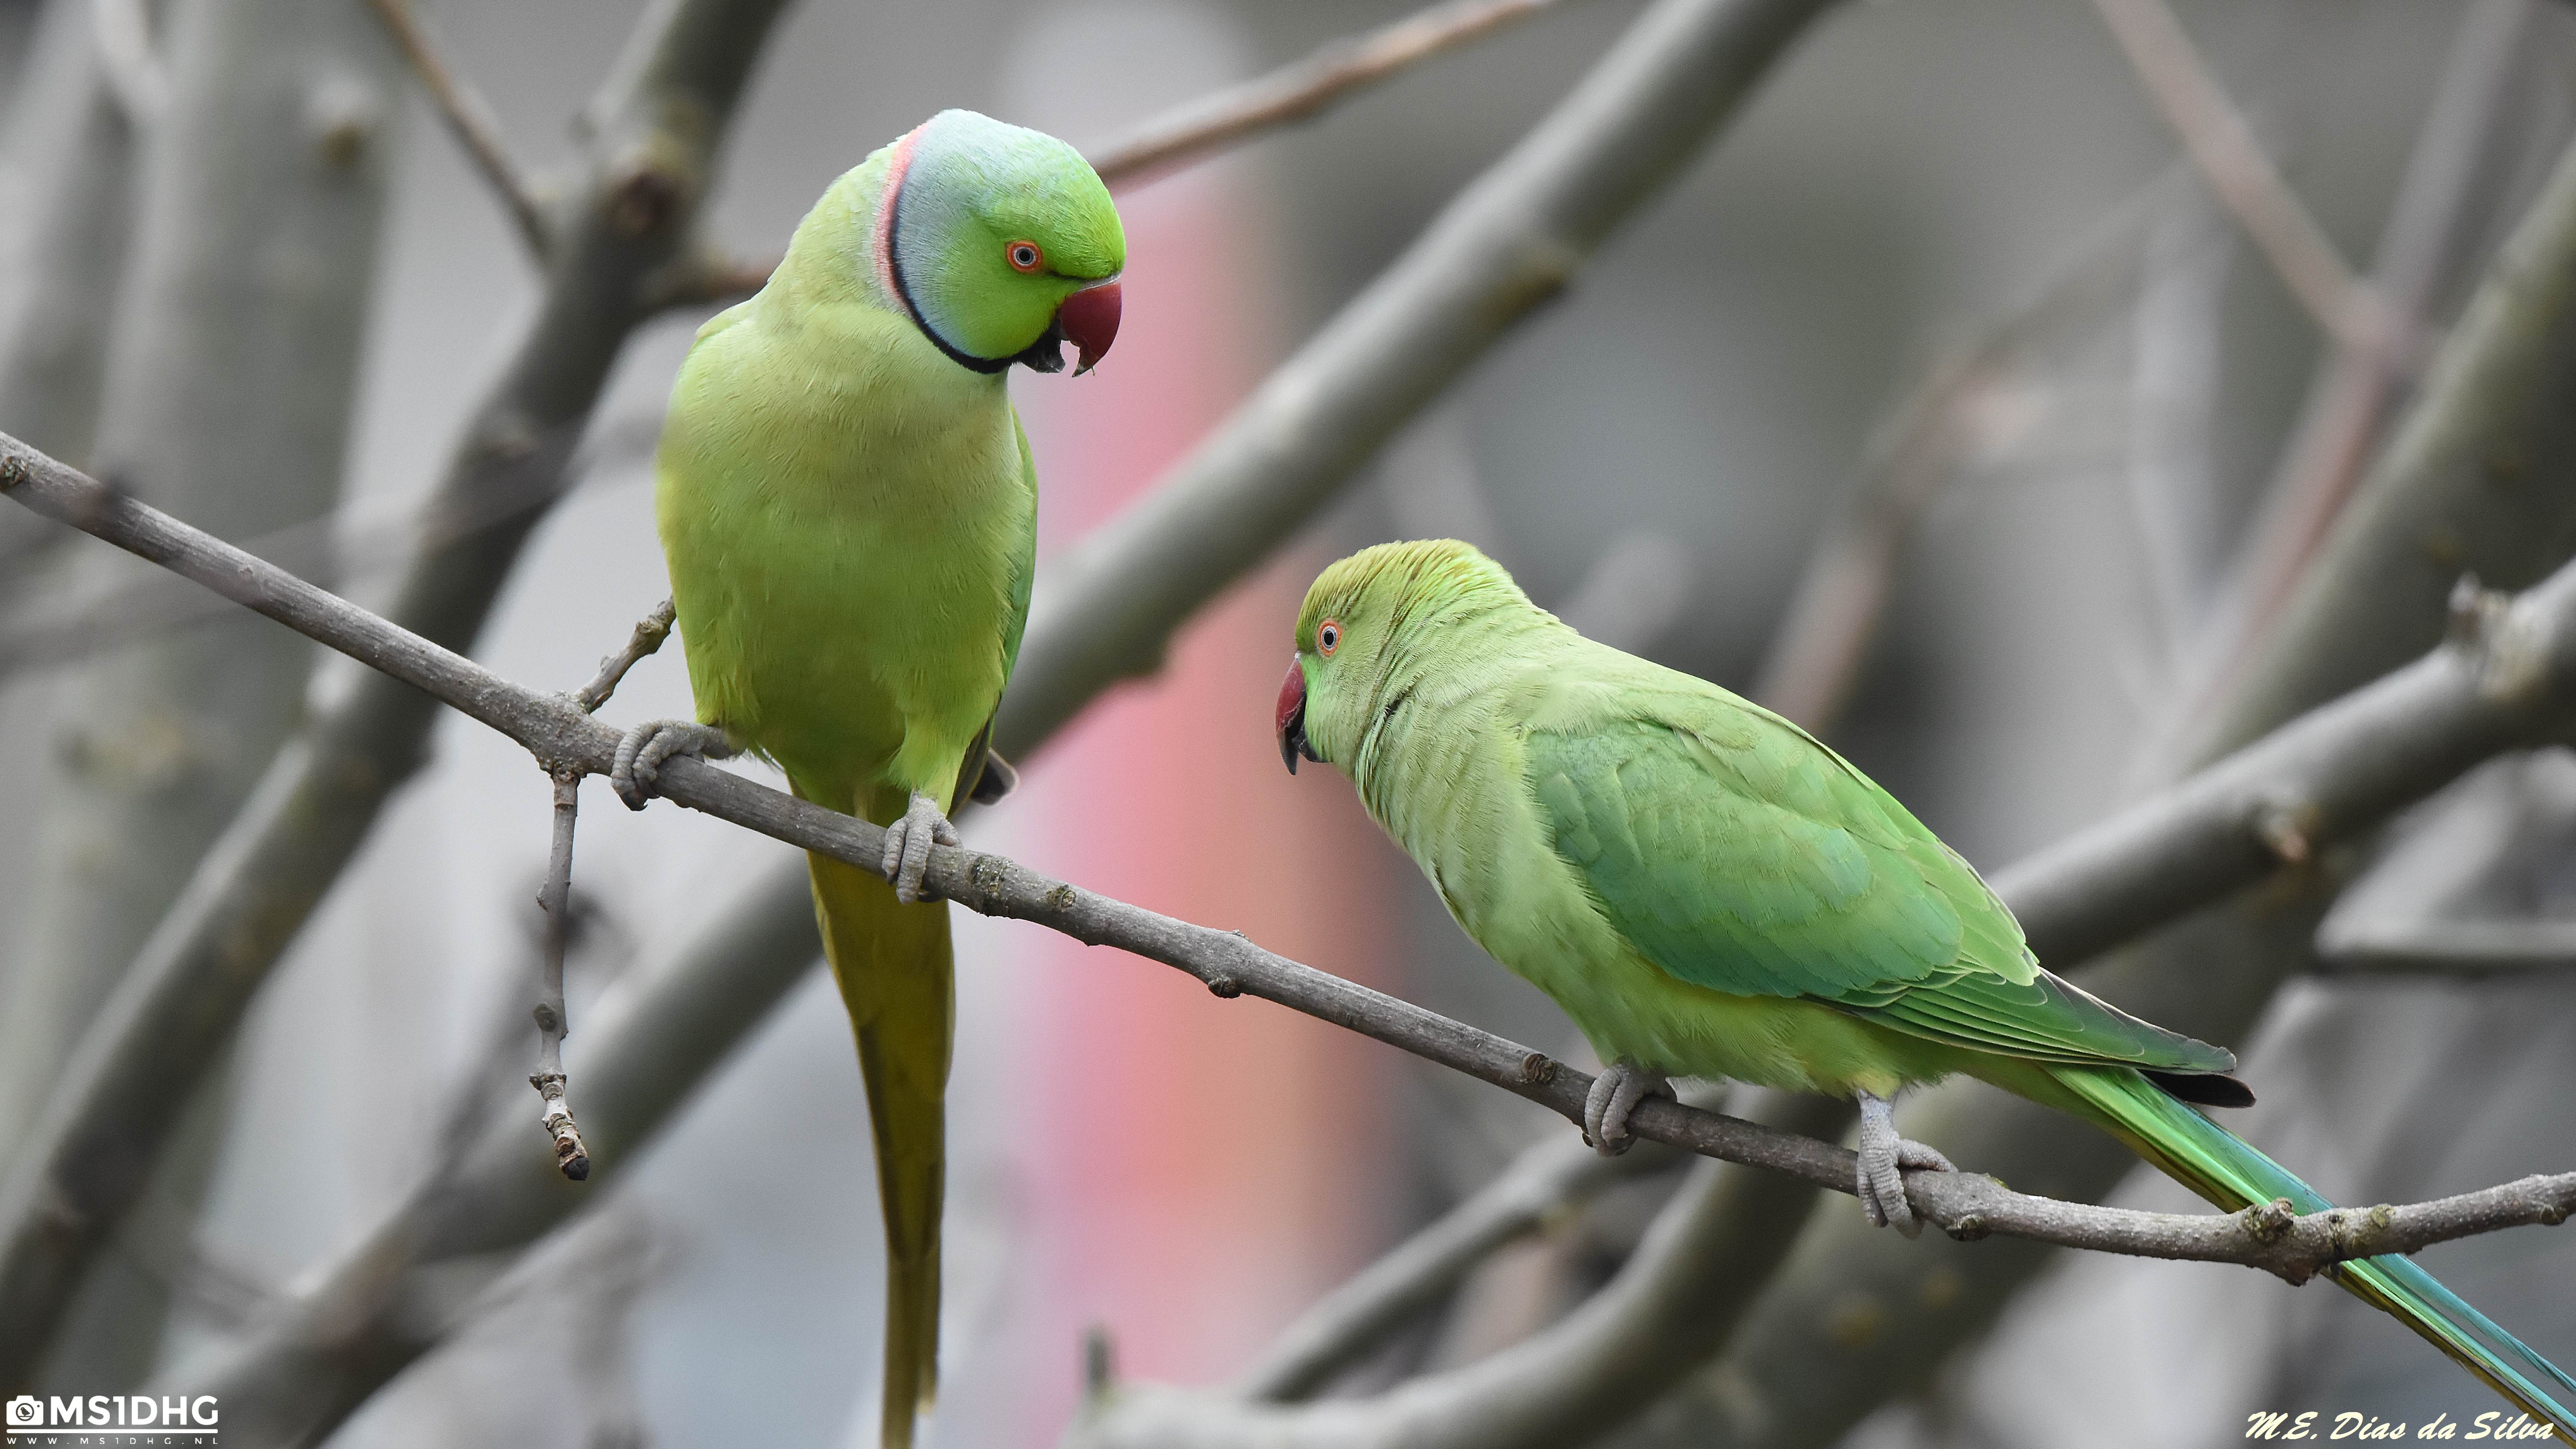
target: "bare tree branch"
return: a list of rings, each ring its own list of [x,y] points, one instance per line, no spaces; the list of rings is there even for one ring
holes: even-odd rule
[[[2367,283],[2355,275],[2261,149],[2249,125],[2228,98],[2164,0],[2094,0],[2103,17],[2156,104],[2214,190],[2244,226],[2296,298],[2327,334],[2346,347],[2381,354],[2402,347],[2404,334]]]
[[[1182,106],[1089,153],[1095,170],[1110,184],[1134,184],[1245,139],[1304,120],[1439,55],[1496,34],[1555,4],[1559,0],[1450,0],[1361,35],[1331,42],[1295,63]]]
[[[417,768],[436,705],[413,691],[371,675],[319,714],[280,753],[102,1011],[81,1051],[98,1061],[140,1050],[156,1078],[59,1083],[45,1120],[63,1121],[104,1108],[122,1120],[114,1153],[85,1163],[81,1214],[67,1221],[32,1199],[21,1205],[44,1230],[19,1242],[26,1255],[0,1254],[0,1382],[17,1383],[58,1324],[83,1266],[132,1199],[197,1075],[214,1059],[263,976],[348,862],[390,792]],[[514,357],[475,416],[432,506],[485,516],[492,498],[553,494],[574,442],[629,331],[648,317],[655,276],[678,260],[749,68],[786,0],[681,0],[653,8],[600,111],[589,167],[539,310]],[[434,527],[396,592],[390,614],[431,639],[466,644],[479,629],[508,570],[545,510],[535,507],[459,537]]]
[[[549,256],[554,239],[544,197],[510,152],[496,115],[480,93],[451,67],[408,0],[369,0],[411,65],[448,130],[455,137],[480,175],[510,214],[531,255],[541,261]]]
[[[2337,343],[2285,448],[2253,529],[2185,657],[2175,707],[2148,762],[2171,768],[2177,760],[2158,755],[2187,743],[2185,734],[2242,672],[2357,485],[2416,367],[2407,350]],[[2370,285],[2399,326],[2419,332],[2477,223],[2480,176],[2492,153],[2536,0],[2479,0],[2467,8],[2382,232]]]
[[[1671,1166],[1672,1154],[1646,1148],[1606,1158],[1576,1137],[1553,1134],[1530,1145],[1501,1175],[1329,1293],[1281,1333],[1258,1362],[1236,1382],[1233,1393],[1245,1399],[1287,1402],[1305,1399],[1447,1293],[1492,1253],[1569,1213],[1594,1194],[1617,1181]]]
[[[2492,920],[2449,920],[2319,937],[2319,972],[2331,975],[2420,975],[2471,977],[2576,969],[2576,921]]]
[[[2415,798],[2498,750],[2576,733],[2576,564],[2519,599],[2460,611],[2478,624],[2421,661],[2299,720],[2160,797],[1997,879],[2021,910],[2035,949],[2142,928],[2141,910],[2183,911],[2251,882]],[[550,771],[606,774],[622,734],[563,696],[539,694],[0,436],[0,493],[183,575],[427,694],[520,742]],[[1578,1122],[1591,1077],[1529,1049],[1267,951],[1240,934],[1187,923],[1055,881],[990,853],[936,847],[927,878],[939,894],[981,914],[1032,921],[1090,944],[1115,946],[1188,972],[1222,999],[1252,994],[1495,1084]],[[1959,1239],[1999,1234],[2142,1256],[2249,1264],[2299,1282],[2325,1266],[2515,1225],[2561,1221],[2576,1203],[2576,1172],[2408,1207],[2295,1215],[2280,1207],[2217,1217],[2143,1213],[2030,1197],[1968,1173],[1913,1172],[1906,1186],[1919,1211]],[[665,765],[664,793],[676,803],[870,870],[881,870],[883,830],[691,759]],[[1854,1155],[1839,1145],[1667,1101],[1651,1099],[1636,1112],[1638,1136],[1850,1192]],[[117,1147],[94,1123],[42,1123],[34,1172],[22,1165],[0,1190],[0,1221],[15,1223],[38,1201],[80,1213],[81,1166]],[[2185,873],[2195,900],[2169,883],[2185,855],[2219,861]],[[30,1221],[5,1240],[13,1261],[32,1228]],[[108,1064],[83,1059],[73,1075],[97,1073]]]
[[[594,713],[605,704],[628,671],[637,663],[656,652],[667,639],[676,621],[675,601],[666,599],[637,624],[626,645],[616,654],[604,658],[594,679],[573,695],[573,702],[586,713]]]
[[[540,900],[545,917],[542,947],[541,996],[533,1014],[540,1033],[540,1061],[530,1080],[542,1099],[541,1123],[552,1139],[558,1169],[571,1181],[584,1181],[590,1174],[590,1158],[568,1101],[568,1079],[563,1067],[561,1044],[570,1029],[564,995],[564,962],[569,931],[571,870],[576,831],[580,774],[570,769],[550,768],[547,773],[553,785],[552,828],[547,879]]]

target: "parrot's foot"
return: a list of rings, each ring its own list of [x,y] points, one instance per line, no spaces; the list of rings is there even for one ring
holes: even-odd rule
[[[1670,1082],[1665,1076],[1624,1061],[1611,1063],[1595,1079],[1586,1098],[1584,1120],[1586,1139],[1603,1157],[1625,1154],[1636,1140],[1627,1127],[1627,1119],[1638,1103],[1651,1096],[1676,1097]]]
[[[720,728],[686,720],[666,719],[641,723],[628,731],[618,745],[610,778],[618,797],[632,810],[642,811],[657,788],[659,767],[673,756],[686,755],[706,759],[724,759],[736,753]]]
[[[1860,1110],[1860,1139],[1857,1174],[1858,1196],[1873,1226],[1894,1226],[1907,1239],[1919,1235],[1922,1225],[1906,1199],[1902,1174],[1903,1169],[1957,1170],[1936,1148],[1901,1138],[1892,1121],[1892,1102],[1864,1091],[1856,1094]]]
[[[905,815],[886,828],[881,868],[895,888],[898,900],[908,905],[924,899],[924,880],[931,844],[954,846],[961,842],[957,830],[928,795],[914,791]]]

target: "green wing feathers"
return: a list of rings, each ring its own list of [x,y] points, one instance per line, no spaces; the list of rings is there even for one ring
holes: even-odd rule
[[[1699,691],[1642,693],[1623,717],[1528,733],[1525,745],[1530,784],[1558,855],[1578,870],[1606,918],[1639,953],[1677,979],[1730,994],[1814,999],[1912,1036],[1966,1049],[2071,1063],[2109,1062],[2183,1073],[2227,1072],[2232,1055],[2134,1018],[2040,969],[2010,913],[1975,872],[1888,794],[1794,724],[1705,684]]]

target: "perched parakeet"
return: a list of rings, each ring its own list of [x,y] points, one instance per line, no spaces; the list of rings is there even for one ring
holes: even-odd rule
[[[808,860],[825,949],[851,1018],[871,1113],[888,1257],[883,1443],[907,1446],[936,1385],[945,1102],[954,1022],[948,907],[918,899],[930,842],[955,843],[947,816],[968,793],[986,799],[1010,780],[985,740],[1024,632],[1035,549],[1036,475],[1004,378],[1014,362],[1052,373],[1071,341],[1086,372],[1111,345],[1121,315],[1122,225],[1103,182],[1069,144],[967,111],[944,111],[837,179],[805,217],[767,286],[703,326],[678,376],[658,453],[656,507],[698,719],[642,725],[623,741],[615,783],[637,809],[670,755],[752,752],[776,762],[800,797],[886,825],[886,880],[820,855]]]
[[[1327,567],[1305,598],[1275,721],[1284,762],[1327,761],[1350,777],[1370,814],[1420,865],[1460,925],[1490,954],[1552,996],[1608,1064],[1587,1102],[1587,1132],[1606,1151],[1626,1146],[1628,1112],[1672,1077],[1727,1079],[1855,1098],[1862,1109],[1858,1192],[1871,1221],[1917,1231],[1899,1168],[1949,1168],[1936,1152],[1898,1137],[1888,1103],[1902,1088],[1963,1072],[2101,1126],[2169,1175],[2226,1210],[2286,1197],[2303,1213],[2330,1206],[2304,1183],[2185,1103],[2250,1104],[2230,1053],[2138,1020],[2040,968],[2011,913],[1967,864],[1867,777],[1794,724],[1719,687],[1591,641],[1532,604],[1502,568],[1462,542],[1381,544]],[[2399,1318],[2532,1414],[2576,1433],[2576,1383],[2403,1257],[2380,1257],[2330,1269],[2344,1287]]]

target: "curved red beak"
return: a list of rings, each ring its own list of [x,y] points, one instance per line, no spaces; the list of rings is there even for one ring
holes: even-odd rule
[[[1299,757],[1321,762],[1307,741],[1303,730],[1306,696],[1302,668],[1294,655],[1276,703],[1274,728],[1283,761],[1291,775],[1296,774]]]
[[[1065,338],[1079,350],[1074,375],[1086,374],[1110,349],[1120,326],[1122,307],[1121,283],[1113,280],[1078,291],[1061,303],[1055,318]]]

